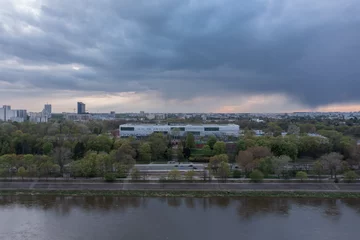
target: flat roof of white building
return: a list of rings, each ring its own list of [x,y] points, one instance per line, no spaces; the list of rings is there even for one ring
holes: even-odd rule
[[[119,126],[167,126],[171,127],[184,126],[217,126],[240,126],[237,124],[170,124],[172,125],[164,124],[144,124],[138,123],[140,124],[134,123],[125,123],[127,124],[122,124]]]

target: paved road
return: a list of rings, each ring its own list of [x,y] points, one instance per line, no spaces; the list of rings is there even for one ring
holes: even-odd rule
[[[329,183],[70,183],[60,182],[56,183],[44,182],[0,182],[0,190],[77,190],[167,190],[190,191],[216,191],[220,190],[229,191],[298,191],[340,192],[342,191],[355,192],[360,192],[360,184],[347,184],[343,183],[339,184]]]
[[[192,170],[199,171],[203,171],[205,167],[206,166],[202,164],[186,163],[182,163],[178,164],[136,164],[134,167],[141,171],[158,172],[165,171],[169,171],[175,169],[187,171]]]

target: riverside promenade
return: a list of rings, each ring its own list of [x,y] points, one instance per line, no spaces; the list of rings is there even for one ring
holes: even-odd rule
[[[0,182],[0,191],[11,190],[34,190],[38,191],[45,190],[62,190],[89,191],[95,190],[102,191],[106,190],[117,191],[115,190],[122,191],[126,190],[133,191],[212,191],[228,191],[232,192],[251,191],[263,191],[282,192],[286,191],[321,192],[360,192],[360,183],[212,183],[184,183],[168,182],[164,183],[158,182],[149,183],[139,182],[127,182],[116,183],[94,182],[52,182],[35,181],[31,182]]]

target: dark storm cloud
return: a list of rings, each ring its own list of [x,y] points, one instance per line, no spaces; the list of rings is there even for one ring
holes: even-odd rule
[[[360,46],[360,3],[356,0],[322,0],[316,1],[304,0],[282,1],[260,0],[256,1],[218,0],[200,1],[182,0],[134,1],[128,0],[84,1],[52,0],[32,5],[38,12],[32,14],[10,4],[0,14],[0,60],[16,59],[18,66],[11,66],[0,62],[1,81],[20,82],[42,88],[117,92],[128,91],[160,90],[166,98],[190,98],[194,96],[254,93],[283,93],[310,106],[316,106],[333,103],[340,103],[360,100],[360,70],[359,66]],[[49,66],[48,71],[35,66]],[[68,66],[67,70],[58,66]],[[21,66],[34,66],[30,69]],[[80,68],[75,71],[71,66]]]

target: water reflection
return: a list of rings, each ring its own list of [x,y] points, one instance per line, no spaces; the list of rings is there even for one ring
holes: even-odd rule
[[[164,203],[172,209],[185,208],[192,210],[201,209],[205,210],[213,208],[225,209],[233,204],[237,215],[243,219],[249,220],[255,216],[265,215],[269,214],[281,216],[288,216],[293,205],[302,208],[313,208],[326,217],[336,220],[341,216],[342,212],[341,206],[344,205],[355,210],[357,214],[360,214],[360,201],[357,199],[318,199],[314,198],[308,199],[303,198],[299,199],[283,198],[227,198],[223,197],[205,198],[184,198],[170,197],[166,198],[156,198],[160,203]],[[132,209],[141,208],[146,209],[150,200],[155,198],[133,197],[86,196],[72,197],[66,196],[0,196],[0,207],[12,208],[20,205],[29,208],[38,208],[44,210],[54,210],[57,214],[66,215],[76,208],[80,208],[84,211],[89,211],[99,210],[103,212],[116,210],[122,212]]]
[[[291,201],[290,199],[272,198],[244,198],[240,200],[238,205],[237,210],[238,215],[245,219],[249,219],[255,215],[260,214],[266,214],[270,213],[278,215],[287,215],[289,212]]]

